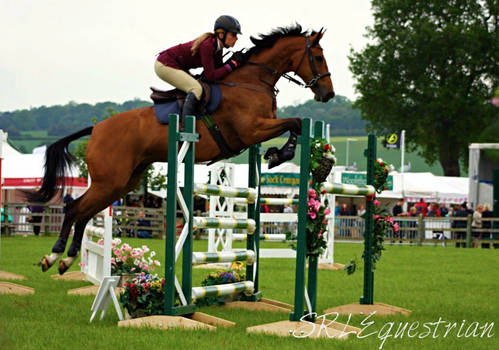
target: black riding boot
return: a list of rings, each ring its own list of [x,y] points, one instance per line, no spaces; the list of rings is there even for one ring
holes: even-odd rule
[[[190,115],[196,116],[195,115],[197,114],[198,110],[199,101],[194,94],[195,93],[189,92],[191,93],[188,93],[185,99],[182,111],[182,120],[185,116]]]
[[[290,160],[294,157],[297,141],[297,135],[292,132],[288,140],[284,146],[280,149],[273,147],[269,148],[263,158],[269,161],[268,169],[270,169],[283,163],[286,161]]]

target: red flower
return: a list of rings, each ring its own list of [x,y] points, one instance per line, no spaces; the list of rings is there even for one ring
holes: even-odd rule
[[[367,202],[368,200],[369,202],[374,200],[375,196],[375,194],[370,194],[372,195],[366,195],[365,197]]]
[[[331,148],[329,144],[325,144],[327,145],[324,145],[323,149],[324,147],[324,150],[331,150]]]

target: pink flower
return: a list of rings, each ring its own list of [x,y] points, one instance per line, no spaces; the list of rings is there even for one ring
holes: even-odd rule
[[[391,224],[393,224],[394,220],[393,217],[387,217],[386,216],[385,221]]]
[[[398,223],[394,223],[393,226],[393,230],[397,233],[399,231],[399,227]]]
[[[380,204],[379,200],[375,199],[374,200],[373,202],[375,206],[378,206]]]
[[[381,216],[377,214],[378,215],[374,215],[374,220],[378,220],[382,217]]]
[[[128,252],[132,250],[132,247],[126,243],[124,243],[122,247],[122,250],[126,252],[128,251]]]
[[[122,256],[121,259],[123,262],[126,262],[127,258],[127,256]]]
[[[158,260],[154,260],[153,264],[154,263],[155,264],[153,265],[160,266],[160,262]]]
[[[315,190],[311,188],[308,191],[308,197],[313,199],[316,198],[317,195]]]
[[[323,235],[323,231],[322,230],[318,233],[318,237],[321,238]]]
[[[104,239],[102,238],[100,238],[97,243],[99,245],[104,245]]]
[[[331,212],[329,208],[326,208],[324,211],[324,215],[329,215]]]
[[[491,102],[494,106],[499,107],[499,98],[498,96],[494,96],[491,100]]]
[[[318,212],[321,206],[321,202],[319,201],[315,201],[314,208],[315,211]]]
[[[309,217],[313,220],[317,217],[316,212],[310,211],[310,209],[307,213],[308,216],[309,214]]]
[[[85,267],[85,263],[79,263],[78,265],[81,267]]]

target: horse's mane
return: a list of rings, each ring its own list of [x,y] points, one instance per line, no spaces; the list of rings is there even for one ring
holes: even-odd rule
[[[302,27],[297,23],[293,25],[286,27],[279,27],[274,29],[268,34],[259,34],[257,38],[253,36],[250,37],[251,42],[255,45],[248,50],[245,54],[248,59],[250,56],[259,52],[263,49],[272,47],[278,40],[284,37],[301,36],[305,35],[308,31],[302,31]],[[315,32],[312,32],[313,35]]]

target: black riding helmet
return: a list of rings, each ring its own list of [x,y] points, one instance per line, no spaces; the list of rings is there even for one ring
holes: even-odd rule
[[[218,29],[223,29],[226,33],[229,32],[237,34],[242,34],[241,31],[241,26],[238,20],[235,18],[231,16],[227,15],[223,15],[219,17],[218,17],[216,21],[215,20],[214,31]]]

